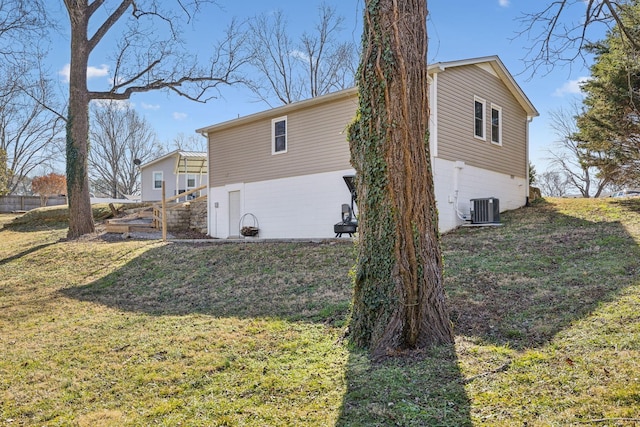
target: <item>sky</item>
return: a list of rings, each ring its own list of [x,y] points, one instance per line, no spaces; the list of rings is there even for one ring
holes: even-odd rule
[[[429,46],[428,59],[430,63],[498,55],[541,115],[530,124],[530,159],[540,174],[549,167],[549,152],[558,138],[550,126],[550,113],[569,106],[576,100],[580,100],[579,83],[589,76],[588,65],[579,60],[568,66],[559,65],[544,73],[532,74],[523,61],[533,41],[517,34],[524,28],[520,18],[525,13],[539,12],[551,0],[428,0],[429,15],[428,24]],[[192,135],[197,129],[257,112],[270,109],[265,103],[257,102],[248,89],[240,87],[222,88],[220,97],[203,104],[163,92],[135,94],[130,101],[134,108],[149,121],[161,141],[169,143],[177,134]],[[261,13],[268,13],[278,9],[282,10],[288,19],[291,36],[296,37],[306,29],[312,29],[317,19],[320,0],[273,0],[268,2],[256,0],[218,0],[219,7],[212,9],[189,29],[190,49],[204,52],[233,18],[243,20]],[[327,4],[333,6],[345,20],[340,36],[359,45],[362,32],[362,14],[363,0],[323,0]],[[111,68],[106,49],[102,52],[99,48],[91,58],[89,67],[90,85],[106,88],[111,77]],[[62,34],[60,40],[55,42],[54,54],[51,59],[51,69],[55,71],[61,87],[65,86],[68,69],[68,38]],[[564,20],[578,20],[584,12],[584,4],[578,3],[564,15]],[[113,43],[106,39],[105,44]]]

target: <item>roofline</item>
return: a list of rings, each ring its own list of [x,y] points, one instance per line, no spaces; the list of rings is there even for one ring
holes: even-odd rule
[[[205,135],[211,132],[226,129],[267,118],[285,115],[289,112],[357,95],[358,91],[356,86],[305,100],[295,102],[234,119],[194,130],[198,133]],[[488,63],[495,64],[496,71],[523,108],[527,112],[530,117],[536,117],[540,115],[536,109],[497,55],[489,56],[453,61],[433,63],[428,66],[429,74],[445,71],[448,68]]]
[[[327,94],[304,100],[295,102],[256,113],[235,119],[230,120],[202,128],[196,129],[196,133],[206,134],[212,131],[216,131],[237,126],[269,117],[276,117],[284,115],[292,111],[296,111],[300,109],[325,103],[344,98],[351,97],[358,94],[357,87],[353,87],[345,89]]]
[[[140,165],[140,168],[145,168],[157,163],[163,161],[176,155],[176,154],[187,153],[200,153],[204,155],[206,158],[207,154],[206,152],[191,152],[179,149],[177,149],[173,151],[162,156],[142,165]]]
[[[506,84],[509,89],[530,117],[536,117],[540,115],[535,107],[521,88],[517,83],[500,58],[496,55],[488,56],[452,61],[434,63],[429,65],[429,74],[437,73],[444,71],[448,68],[472,65],[476,65],[484,63],[490,63],[495,65],[494,69]]]

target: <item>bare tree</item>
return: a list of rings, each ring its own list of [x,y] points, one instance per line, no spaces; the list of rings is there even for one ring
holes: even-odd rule
[[[51,166],[53,162],[62,161],[63,157],[54,150],[56,142],[61,141],[65,122],[45,105],[54,105],[55,96],[48,81],[41,76],[30,75],[26,73],[4,77],[4,84],[0,85],[3,94],[0,98],[0,148],[6,153],[5,164],[7,175],[7,189],[9,194],[14,193],[22,181],[39,166]],[[34,82],[28,82],[29,78],[34,78]]]
[[[33,59],[32,54],[34,48],[43,37],[52,24],[47,18],[47,14],[43,2],[39,0],[0,0],[0,58],[0,68],[17,64],[24,63]]]
[[[368,348],[377,356],[453,342],[453,335],[444,300],[442,259],[438,231],[438,218],[428,144],[428,80],[427,63],[426,0],[367,0],[365,4],[363,51],[358,77],[359,107],[357,117],[349,129],[351,160],[356,170],[359,214],[359,239],[350,334],[355,344]]]
[[[184,151],[203,152],[207,152],[207,139],[199,135],[191,134],[187,135],[181,132],[175,136],[171,142],[171,145],[180,150]]]
[[[4,176],[3,182],[4,192],[14,193],[17,187],[36,166],[48,162],[51,151],[49,144],[60,128],[55,116],[42,104],[51,100],[50,86],[40,73],[41,47],[47,41],[46,32],[56,25],[49,21],[45,10],[44,3],[40,0],[0,0],[0,150],[3,154],[0,158],[0,168]]]
[[[181,35],[182,25],[191,21],[203,5],[213,3],[205,0],[162,2],[158,0],[92,0],[65,0],[71,32],[69,83],[69,105],[67,129],[67,174],[70,217],[68,237],[75,238],[95,230],[90,205],[88,171],[88,151],[89,119],[88,106],[91,100],[104,99],[127,100],[135,93],[164,89],[192,100],[204,102],[214,96],[220,85],[227,85],[242,81],[237,72],[245,60],[240,51],[242,36],[235,25],[230,26],[223,41],[212,48],[212,57],[203,64],[185,45]],[[87,69],[90,55],[107,35],[111,35],[116,42],[116,49],[112,56],[112,87],[103,91],[89,89],[87,82]]]
[[[138,158],[143,164],[162,154],[163,148],[157,140],[155,133],[147,121],[139,116],[128,102],[123,102],[108,100],[92,103],[92,123],[90,137],[91,150],[89,152],[90,178],[94,191],[116,198],[140,193],[140,170],[134,161]]]
[[[620,29],[622,37],[636,52],[640,50],[640,42],[625,25],[621,18],[621,9],[628,6],[634,1],[590,0],[555,0],[547,3],[546,7],[536,13],[524,14],[521,18],[524,27],[519,35],[528,37],[532,42],[528,55],[525,61],[528,67],[534,72],[544,68],[548,70],[558,65],[571,65],[579,58],[584,59],[586,48],[591,42],[592,31],[599,27],[611,30],[616,24]],[[583,18],[576,22],[562,19],[573,9],[579,8]]]
[[[323,3],[319,9],[319,22],[316,26],[314,33],[304,33],[301,38],[302,54],[299,58],[307,65],[308,75],[309,96],[314,97],[351,86],[354,82],[356,67],[356,50],[354,44],[349,42],[339,42],[334,38],[341,29],[344,18],[337,15],[335,9]]]
[[[541,191],[542,195],[552,197],[563,197],[567,195],[568,181],[566,175],[562,171],[552,170],[548,170],[541,174],[536,181]]]
[[[595,153],[581,145],[580,141],[576,139],[577,130],[576,119],[580,112],[580,108],[577,104],[573,104],[570,110],[561,109],[550,113],[551,125],[559,139],[556,143],[554,149],[550,151],[550,161],[566,178],[566,185],[573,187],[578,190],[583,197],[587,198],[591,197],[592,189],[596,188],[593,197],[599,197],[611,180],[606,168],[601,170],[593,166],[592,159],[600,153]]]
[[[251,38],[251,63],[261,77],[250,86],[259,99],[271,105],[274,98],[284,105],[306,98],[314,97],[353,86],[357,59],[355,44],[348,42],[338,42],[337,37],[342,28],[343,18],[337,15],[333,7],[323,4],[319,7],[319,22],[312,32],[304,32],[297,41],[289,32],[286,18],[282,11],[256,16],[249,23]]]

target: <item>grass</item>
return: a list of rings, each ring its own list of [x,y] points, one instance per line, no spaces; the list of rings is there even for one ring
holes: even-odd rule
[[[467,426],[640,425],[640,249],[640,200],[554,199],[502,215],[503,227],[459,229],[443,236],[447,297],[456,333],[456,346],[430,350],[377,364],[343,339],[348,316],[351,288],[348,275],[355,254],[350,243],[195,245],[132,240],[108,241],[98,237],[65,242],[66,229],[57,222],[24,222],[0,230],[0,425],[93,426]],[[12,223],[13,216],[0,215],[0,226]]]

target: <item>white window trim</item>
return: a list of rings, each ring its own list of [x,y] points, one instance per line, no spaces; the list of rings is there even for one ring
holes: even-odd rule
[[[195,188],[198,186],[197,178],[197,174],[186,174],[185,185],[185,187],[187,190]],[[189,177],[193,177],[194,184],[193,186],[189,186]]]
[[[163,171],[153,171],[152,176],[152,186],[153,190],[161,190],[162,187],[156,187],[155,185],[156,181],[155,176],[156,178],[156,174],[160,174],[160,178],[161,183],[164,179],[163,176]]]
[[[487,132],[486,127],[486,100],[483,99],[476,96],[474,96],[473,113],[473,130],[474,138],[479,139],[486,142],[486,136]],[[481,103],[483,107],[482,118],[482,136],[479,136],[476,134],[475,123],[476,118],[475,113],[475,102]]]
[[[502,107],[492,104],[491,105],[491,143],[495,145],[502,146],[502,121],[503,123]],[[493,110],[499,111],[498,112],[498,121],[499,119],[498,128],[498,141],[494,141],[493,138]]]
[[[272,119],[271,124],[271,141],[272,155],[277,155],[287,153],[288,149],[288,123],[287,116],[284,116]],[[276,151],[276,141],[275,128],[275,124],[281,121],[285,121],[285,149],[281,151]]]

